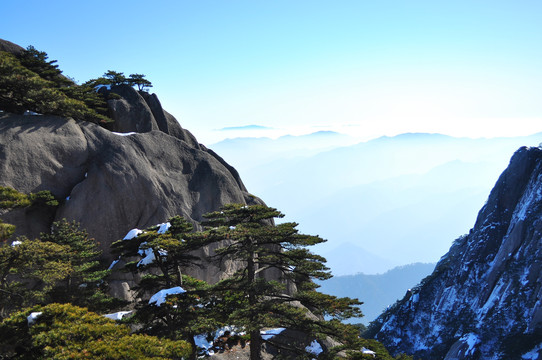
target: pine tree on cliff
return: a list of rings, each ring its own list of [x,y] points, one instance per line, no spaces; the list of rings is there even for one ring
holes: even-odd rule
[[[27,110],[44,115],[54,115],[73,118],[79,120],[105,124],[113,120],[98,112],[103,110],[104,99],[100,108],[92,109],[98,98],[93,89],[86,88],[81,89],[71,81],[61,75],[54,62],[47,62],[45,53],[34,50],[22,54],[31,54],[20,59],[11,54],[4,52],[0,52],[0,110],[21,115]],[[25,60],[28,68],[20,62]]]
[[[21,207],[25,207],[30,206],[31,203],[26,195],[18,192],[14,189],[7,187],[0,187],[0,209],[6,210]],[[0,219],[0,241],[3,242],[7,240],[15,231],[15,227],[14,225],[3,223]]]
[[[215,330],[221,326],[219,319],[212,303],[210,288],[206,282],[195,279],[182,273],[182,268],[200,266],[200,259],[191,253],[202,247],[202,242],[197,239],[192,239],[190,235],[193,229],[193,225],[180,216],[175,216],[166,223],[159,226],[155,226],[147,229],[136,236],[129,236],[112,244],[113,251],[120,255],[120,259],[127,261],[124,269],[142,277],[136,289],[140,299],[145,299],[136,304],[136,314],[130,319],[141,327],[141,331],[147,334],[188,341],[192,346],[192,352],[189,359],[197,359],[197,347],[194,340],[194,336]],[[168,296],[166,301],[159,300],[161,291]],[[157,294],[149,300],[148,295]]]
[[[123,303],[106,295],[106,277],[110,271],[102,269],[98,259],[101,254],[94,239],[90,238],[86,230],[80,229],[78,223],[63,220],[52,224],[51,233],[41,233],[40,239],[31,240],[21,236],[9,245],[0,246],[0,318],[11,311],[30,305],[48,302],[70,302],[74,304],[89,307],[93,310],[108,310]],[[40,208],[45,214],[59,203],[49,191],[42,191],[26,195],[8,187],[0,187],[0,209],[8,210],[23,207]],[[14,226],[0,222],[0,240],[6,241],[14,230]]]
[[[16,226],[0,222],[0,240],[4,243],[0,248],[0,318],[4,318],[13,311],[44,301],[49,290],[72,270],[70,264],[58,260],[61,255],[70,249],[65,246],[36,239],[32,240],[22,236],[8,245],[7,241],[14,231]],[[7,210],[43,205],[54,206],[59,204],[49,192],[43,191],[36,194],[23,194],[12,188],[0,186],[0,209]]]
[[[299,234],[295,223],[284,223],[274,226],[273,219],[283,217],[281,213],[275,209],[262,205],[246,206],[239,204],[231,204],[225,206],[219,211],[204,215],[207,220],[202,223],[208,229],[198,235],[209,243],[218,243],[219,247],[216,251],[216,259],[221,261],[227,259],[234,260],[245,265],[232,277],[217,283],[215,290],[227,294],[238,294],[230,304],[224,304],[231,312],[228,320],[231,324],[245,328],[250,337],[250,359],[260,360],[262,345],[267,342],[280,349],[298,354],[299,358],[312,355],[305,349],[275,342],[271,339],[263,339],[260,332],[266,327],[281,327],[300,331],[314,338],[321,339],[326,336],[340,337],[343,328],[339,320],[345,318],[362,316],[356,305],[362,304],[356,299],[338,298],[317,292],[313,279],[323,280],[331,277],[322,257],[310,252],[306,247],[325,242],[321,237]],[[289,295],[284,284],[287,280],[294,282],[298,290]],[[319,318],[308,317],[308,308]],[[295,306],[300,302],[308,307]],[[270,276],[278,280],[268,280]],[[329,322],[323,317],[331,318]]]
[[[50,208],[58,206],[58,202],[49,191],[41,191],[34,194],[23,194],[12,188],[0,186],[0,208],[2,211],[6,211],[18,208],[33,207],[41,206],[42,207]],[[0,242],[6,241],[14,232],[15,228],[13,225],[3,223],[0,219]]]
[[[98,260],[103,252],[99,249],[96,241],[76,222],[69,222],[64,219],[52,224],[51,233],[42,233],[40,237],[42,241],[65,246],[66,250],[58,257],[58,261],[69,264],[71,271],[59,281],[55,285],[48,294],[51,302],[66,303],[87,307],[93,311],[100,311],[109,310],[123,303],[107,295],[107,284],[106,277],[112,272],[104,268]]]
[[[145,75],[141,74],[130,74],[129,78],[128,79],[129,84],[133,86],[133,85],[137,86],[139,91],[145,91],[146,88],[148,88],[152,87],[152,84],[149,80],[145,79]]]
[[[62,71],[58,67],[57,60],[48,60],[48,56],[46,52],[40,51],[32,46],[30,46],[17,57],[22,65],[31,71],[37,74],[45,80],[54,82],[57,86],[61,87],[74,85],[73,81],[62,75]]]
[[[125,77],[124,73],[111,70],[109,70],[102,76],[106,79],[110,81],[110,84],[114,85],[118,85],[127,84],[129,80]]]

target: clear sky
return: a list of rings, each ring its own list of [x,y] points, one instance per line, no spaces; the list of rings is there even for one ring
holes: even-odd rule
[[[528,134],[542,131],[542,2],[537,0],[372,1],[264,0],[241,1],[227,0],[125,1],[121,0],[65,1],[19,1],[1,1],[0,37],[23,46],[33,45],[58,61],[65,74],[81,82],[100,76],[107,70],[145,74],[153,84],[163,106],[204,143],[209,144],[225,136],[238,136],[240,132],[222,132],[217,129],[255,124],[275,129],[274,133],[300,133],[333,129],[367,138],[409,132],[438,132],[457,136],[484,137]]]

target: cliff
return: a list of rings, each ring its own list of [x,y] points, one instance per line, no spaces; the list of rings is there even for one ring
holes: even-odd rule
[[[99,242],[103,252],[104,262],[111,262],[110,243],[124,237],[131,228],[144,228],[161,223],[178,213],[197,226],[203,214],[216,210],[226,203],[262,203],[259,199],[248,193],[237,172],[215,153],[199,143],[191,133],[181,127],[174,117],[163,110],[156,95],[137,91],[125,84],[108,90],[120,95],[120,99],[108,100],[110,113],[115,122],[109,130],[92,123],[53,116],[24,116],[0,112],[0,184],[27,193],[48,190],[62,202],[54,214],[28,209],[14,210],[1,216],[2,220],[17,226],[17,235],[25,235],[31,238],[49,230],[52,222],[64,218],[77,221]],[[192,269],[192,274],[202,279],[213,282],[234,268],[234,264],[224,264],[222,268],[211,266],[201,269]],[[213,250],[205,249],[204,254]]]
[[[419,286],[406,293],[405,297],[379,317],[372,325],[370,330],[386,347],[394,352],[404,352],[425,359],[537,359],[542,353],[542,148],[523,148],[518,150],[512,158],[508,167],[499,178],[486,203],[479,213],[474,228],[466,235],[456,240],[447,254],[441,258],[432,275],[423,280]]]

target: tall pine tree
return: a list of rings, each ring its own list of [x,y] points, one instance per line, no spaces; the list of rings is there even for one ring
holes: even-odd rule
[[[125,263],[125,269],[141,276],[137,289],[139,302],[136,306],[136,313],[131,320],[140,325],[140,331],[150,335],[163,336],[174,340],[181,339],[188,341],[192,346],[191,359],[197,359],[197,348],[195,343],[194,336],[214,330],[221,325],[213,309],[212,293],[208,284],[184,274],[182,269],[189,267],[200,266],[200,259],[192,254],[196,250],[202,247],[202,242],[190,235],[193,229],[192,225],[182,217],[177,216],[172,218],[166,223],[149,228],[134,237],[129,236],[112,244],[113,249]]]
[[[323,257],[312,253],[306,248],[326,241],[319,237],[300,234],[296,228],[297,224],[291,222],[273,225],[273,219],[284,217],[277,209],[261,205],[245,206],[237,203],[223,206],[222,210],[205,215],[206,220],[202,224],[206,226],[206,231],[196,235],[208,243],[220,243],[214,258],[219,261],[229,259],[245,265],[231,277],[217,284],[215,289],[224,293],[234,293],[243,295],[230,305],[231,312],[228,320],[234,325],[244,327],[250,336],[250,359],[257,360],[262,358],[261,352],[263,343],[268,342],[280,349],[297,354],[298,358],[314,356],[304,347],[299,347],[277,342],[272,338],[262,338],[261,330],[271,327],[282,327],[298,331],[316,339],[321,339],[327,336],[337,337],[342,340],[343,327],[339,320],[354,316],[358,317],[362,315],[356,305],[362,304],[356,299],[338,298],[317,292],[314,279],[323,280],[331,277]],[[286,291],[286,282],[295,283],[294,290]],[[313,314],[309,314],[309,308]]]
[[[13,311],[23,307],[46,301],[48,293],[58,281],[72,271],[71,265],[58,259],[70,248],[65,246],[36,239],[31,240],[21,236],[11,243],[7,241],[15,231],[15,226],[0,221],[0,241],[4,243],[0,245],[0,318],[3,318]],[[12,188],[0,186],[0,210],[7,211],[17,208],[34,207],[40,206],[51,209],[59,204],[49,191],[41,191],[35,194],[23,194]]]
[[[138,90],[141,91],[146,91],[146,88],[148,88],[152,87],[152,83],[148,80],[146,79],[144,74],[130,74],[129,78],[128,79],[129,84],[133,86],[137,86]]]
[[[51,233],[41,233],[41,241],[65,246],[66,250],[60,255],[58,260],[70,265],[71,271],[56,284],[49,294],[52,302],[67,303],[87,307],[93,311],[108,310],[121,304],[108,295],[106,278],[111,271],[103,268],[99,261],[101,253],[95,240],[89,236],[86,230],[80,228],[78,222],[68,222],[65,218],[63,220],[53,223]]]

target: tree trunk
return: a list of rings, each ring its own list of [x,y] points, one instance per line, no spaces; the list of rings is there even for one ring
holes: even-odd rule
[[[256,327],[260,324],[256,323],[249,327],[253,328],[249,331],[250,337],[250,360],[262,360],[261,352],[262,340],[259,328]],[[248,297],[249,305],[253,306],[257,304],[257,297],[252,286],[255,283],[256,273],[255,255],[253,251],[248,258],[247,265],[247,276],[248,282],[250,287],[248,293]]]
[[[250,331],[250,360],[261,360],[262,358],[261,353],[262,339],[259,330],[252,330],[254,331]]]
[[[160,254],[158,250],[153,248],[152,251],[154,255],[156,262],[161,270],[163,275],[164,275],[165,285],[166,288],[170,288],[172,287],[172,283],[168,269],[165,265],[160,257]]]

